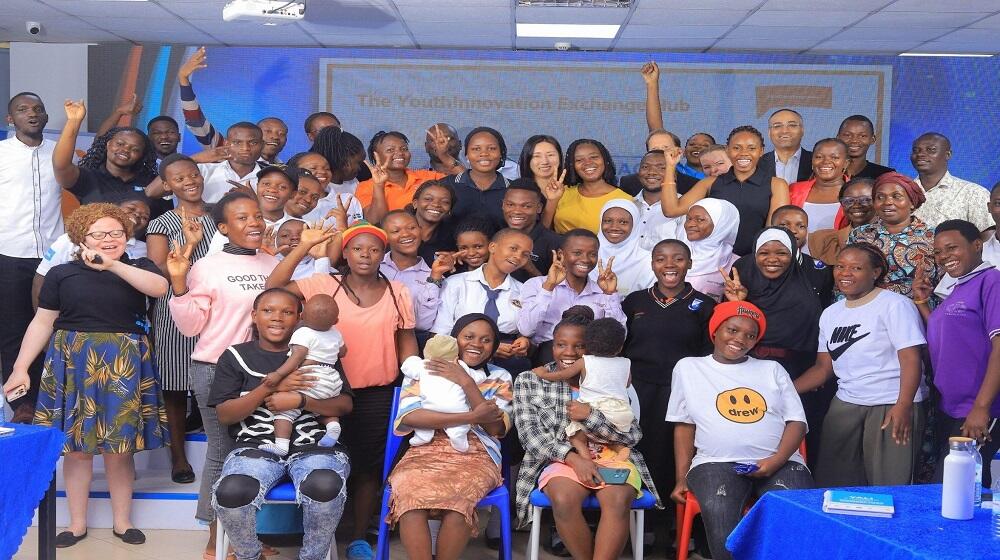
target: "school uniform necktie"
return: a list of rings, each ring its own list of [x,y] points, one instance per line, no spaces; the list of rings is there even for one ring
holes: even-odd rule
[[[486,292],[487,298],[483,313],[496,323],[498,322],[499,314],[499,310],[497,304],[497,300],[501,292],[499,289],[491,289],[486,285],[481,283],[481,285]]]

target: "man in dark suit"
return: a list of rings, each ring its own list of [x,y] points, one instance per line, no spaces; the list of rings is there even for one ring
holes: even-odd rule
[[[773,176],[783,178],[788,184],[809,179],[812,175],[812,152],[802,148],[801,144],[804,133],[804,129],[801,114],[791,109],[785,108],[774,112],[768,119],[768,131],[769,137],[775,149],[762,155],[759,166]]]

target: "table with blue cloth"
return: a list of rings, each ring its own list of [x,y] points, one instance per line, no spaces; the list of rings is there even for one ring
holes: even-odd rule
[[[32,521],[35,509],[39,507],[39,559],[54,559],[55,513],[55,469],[64,441],[64,434],[57,429],[38,426],[0,423],[0,427],[13,428],[14,432],[0,436],[0,559],[10,559],[16,553],[25,534]]]
[[[891,560],[917,559],[932,560],[959,560],[1000,559],[1000,539],[991,536],[991,513],[990,509],[976,508],[974,519],[966,521],[947,520],[940,515],[942,485],[917,485],[910,486],[841,488],[848,491],[889,494],[893,496],[895,511],[893,518],[885,518],[823,513],[822,508],[824,489],[775,491],[765,494],[746,515],[727,540],[726,545],[736,560],[822,559],[828,560],[841,558]]]

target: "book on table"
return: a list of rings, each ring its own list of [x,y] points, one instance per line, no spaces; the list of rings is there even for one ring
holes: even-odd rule
[[[827,513],[891,518],[894,513],[893,497],[888,494],[867,493],[836,490],[828,490],[824,492],[823,511]]]

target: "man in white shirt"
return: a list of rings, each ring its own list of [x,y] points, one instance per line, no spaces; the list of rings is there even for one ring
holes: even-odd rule
[[[677,226],[683,223],[683,218],[668,218],[663,213],[660,200],[663,178],[666,167],[666,159],[663,150],[651,150],[644,155],[640,163],[637,174],[643,190],[633,198],[639,210],[639,222],[633,226],[639,231],[641,247],[650,250],[663,236],[673,226]],[[672,225],[662,229],[660,229],[668,224]]]
[[[31,286],[34,273],[45,251],[64,230],[61,212],[61,190],[53,173],[52,158],[55,142],[43,139],[43,130],[49,119],[44,104],[37,94],[22,91],[8,102],[7,123],[14,126],[14,136],[0,142],[0,238],[3,242],[0,246],[0,365],[4,382],[8,377],[20,348],[22,338],[34,314],[31,303]],[[14,421],[30,422],[41,372],[40,357],[29,369],[31,385],[28,395],[11,403],[15,411]]]
[[[913,142],[910,159],[918,174],[914,181],[923,188],[926,195],[926,201],[913,213],[932,229],[946,220],[957,219],[969,221],[982,231],[994,226],[988,207],[989,203],[989,192],[981,185],[955,177],[948,171],[948,162],[952,154],[950,140],[940,133],[929,132],[920,136]]]

